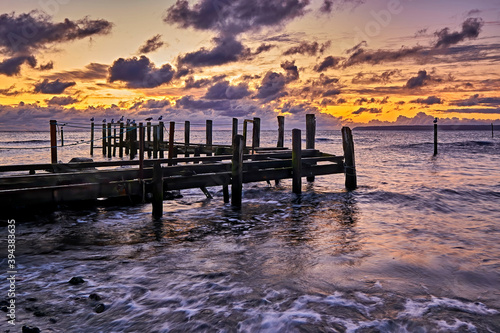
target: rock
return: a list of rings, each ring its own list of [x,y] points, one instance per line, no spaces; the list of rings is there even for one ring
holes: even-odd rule
[[[101,296],[97,295],[99,294],[93,293],[89,295],[89,299],[96,301],[98,301],[102,299]]]
[[[76,276],[78,277],[72,277],[69,282],[70,284],[75,285],[81,284],[85,282],[85,280],[80,276]]]
[[[40,310],[35,310],[33,314],[37,317],[41,317],[46,316],[46,313]]]
[[[76,157],[72,158],[69,162],[70,163],[75,163],[90,162],[94,162],[93,159],[85,157]]]
[[[37,298],[33,297],[28,297],[27,300],[30,301],[34,302],[37,301]]]
[[[57,320],[54,318],[49,318],[49,322],[53,324],[57,323]]]
[[[22,333],[40,333],[40,329],[38,327],[24,326],[22,328]]]
[[[102,303],[100,303],[94,307],[94,311],[97,313],[101,313],[105,311],[106,309],[105,305]]]

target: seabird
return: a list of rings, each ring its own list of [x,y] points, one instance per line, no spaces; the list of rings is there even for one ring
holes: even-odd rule
[[[162,120],[163,116],[160,116],[158,119],[158,121]]]
[[[106,119],[103,119],[102,122],[105,123],[106,123]]]
[[[90,120],[92,123],[94,121],[94,117],[93,116]]]
[[[149,121],[150,121],[154,118],[151,117],[149,117],[144,120]]]
[[[120,120],[118,121],[122,122],[124,120],[124,116],[121,116]]]
[[[111,121],[112,125],[114,122],[114,117]]]

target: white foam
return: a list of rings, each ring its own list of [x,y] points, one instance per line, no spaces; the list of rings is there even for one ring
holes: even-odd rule
[[[417,301],[407,300],[405,306],[405,310],[398,315],[398,318],[405,317],[420,317],[430,310],[430,309],[439,307],[449,309],[457,310],[473,314],[485,315],[498,314],[497,310],[487,308],[485,305],[479,302],[463,302],[458,300],[446,298],[440,298],[431,296],[431,300]]]

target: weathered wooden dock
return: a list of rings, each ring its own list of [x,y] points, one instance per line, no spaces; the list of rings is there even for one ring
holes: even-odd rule
[[[56,206],[62,204],[103,199],[122,198],[133,201],[152,202],[154,218],[161,218],[164,195],[166,191],[200,188],[208,197],[212,197],[206,187],[222,186],[224,201],[237,208],[241,207],[243,183],[267,181],[292,178],[292,192],[300,194],[303,176],[313,182],[315,176],[341,173],[345,174],[345,186],[349,191],[357,187],[352,131],[345,126],[342,130],[344,156],[335,156],[315,149],[315,138],[316,124],[314,115],[306,115],[306,150],[301,147],[301,131],[297,129],[292,130],[292,149],[284,148],[284,117],[278,117],[279,128],[277,147],[260,147],[260,119],[244,120],[243,135],[237,134],[238,120],[233,118],[233,141],[231,145],[212,145],[212,122],[207,120],[205,144],[193,144],[189,142],[189,124],[185,126],[185,142],[179,143],[174,142],[175,123],[171,122],[168,142],[163,140],[162,125],[140,124],[128,127],[122,123],[114,124],[103,124],[103,138],[102,153],[106,156],[129,154],[132,160],[115,160],[96,162],[57,163],[56,121],[51,121],[51,163],[0,166],[0,205],[3,210],[23,209],[30,206]],[[247,124],[253,124],[252,145],[246,146]],[[90,155],[94,155],[94,124],[91,123]],[[163,157],[166,150],[168,158]]]

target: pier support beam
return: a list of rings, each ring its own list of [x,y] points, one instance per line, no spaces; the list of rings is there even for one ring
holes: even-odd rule
[[[342,133],[342,137],[344,156],[345,180],[345,186],[348,191],[356,189],[357,185],[357,179],[355,166],[354,145],[353,141],[352,132],[349,127],[343,127],[341,131]]]
[[[108,158],[112,158],[112,132],[111,128],[112,124],[110,123],[108,123],[107,126],[107,156]]]
[[[124,136],[124,125],[121,121],[120,123],[119,132],[119,157],[122,158],[123,158],[123,154]]]
[[[143,123],[139,123],[139,179],[143,179],[144,161],[144,147],[145,133],[145,129],[143,125]]]
[[[164,158],[164,152],[163,148],[164,140],[164,122],[160,121],[159,124],[159,131],[158,135],[159,147],[159,156],[160,158]]]
[[[237,135],[234,137],[233,144],[232,171],[231,202],[231,205],[237,208],[241,208],[242,202],[242,193],[243,171],[243,159],[244,141],[244,137],[241,135]]]
[[[93,121],[91,123],[91,130],[90,147],[90,156],[93,156],[94,144],[94,133],[95,125]]]
[[[206,141],[207,149],[211,150],[210,151],[210,152],[205,155],[207,156],[212,156],[212,151],[211,153],[213,141],[213,124],[212,120],[206,120]]]
[[[302,165],[301,156],[301,129],[293,129],[292,132],[292,177],[293,175],[292,182],[292,191],[296,194],[300,194],[302,185],[301,180]]]
[[[103,156],[106,156],[106,123],[103,123],[102,126],[102,150]]]
[[[175,163],[171,160],[175,157],[176,157],[174,151],[174,147],[175,127],[175,122],[171,121],[170,123],[169,132],[169,144],[168,157],[171,161],[169,162],[169,166],[175,165],[173,164]]]
[[[315,144],[316,124],[316,119],[315,114],[307,114],[306,117],[306,149],[315,149]],[[308,176],[307,179],[308,182],[312,182],[316,179],[315,178],[314,176]]]
[[[189,157],[189,152],[188,152],[190,141],[190,121],[185,121],[184,130],[184,134],[185,152],[185,157]]]
[[[434,156],[438,154],[438,133],[437,122],[437,118],[435,118],[434,123]]]
[[[256,117],[253,118],[253,122],[252,149],[254,149],[260,147],[260,123],[261,119]]]
[[[56,120],[50,120],[50,131],[51,151],[51,162],[52,164],[57,163],[57,134],[56,130],[57,122]]]
[[[238,119],[236,118],[232,118],[232,133],[231,142],[233,142],[234,138],[238,133]]]
[[[160,162],[154,162],[153,167],[152,190],[152,212],[153,218],[157,220],[161,218],[163,213],[163,179],[162,170]]]
[[[279,148],[283,148],[284,146],[284,120],[285,120],[284,116],[277,116],[278,122],[278,134],[277,147]]]
[[[146,137],[147,135],[146,141],[149,145],[151,142],[151,123],[149,120],[146,124]],[[149,146],[147,150],[148,159],[152,157],[152,150],[150,146]]]

